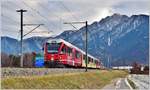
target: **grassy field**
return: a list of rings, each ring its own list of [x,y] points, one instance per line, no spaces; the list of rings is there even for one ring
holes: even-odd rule
[[[96,89],[101,88],[107,84],[111,82],[111,80],[117,78],[121,77],[125,77],[128,73],[124,71],[113,70],[113,71],[100,70],[100,71],[89,72],[71,73],[55,75],[36,76],[24,77],[14,77],[2,79],[1,84],[2,88],[9,89],[81,89],[79,88],[86,89]]]

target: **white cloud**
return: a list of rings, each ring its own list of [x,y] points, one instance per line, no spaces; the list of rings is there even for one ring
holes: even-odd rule
[[[121,2],[116,5],[113,6],[114,10],[114,12],[117,12],[122,14],[126,14],[130,16],[134,14],[145,14],[149,15],[149,11],[150,7],[149,9],[150,3],[150,1],[148,0],[130,0],[132,1],[127,1]]]

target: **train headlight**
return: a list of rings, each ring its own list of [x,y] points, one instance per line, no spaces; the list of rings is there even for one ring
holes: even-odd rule
[[[51,59],[52,60],[54,60],[53,56]]]

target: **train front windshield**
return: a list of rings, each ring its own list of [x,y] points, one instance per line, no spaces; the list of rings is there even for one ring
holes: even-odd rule
[[[58,51],[60,47],[60,43],[47,43],[47,52],[50,53],[58,53]]]

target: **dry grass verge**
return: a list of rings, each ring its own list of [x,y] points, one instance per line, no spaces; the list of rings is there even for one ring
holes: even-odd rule
[[[89,72],[69,73],[65,74],[53,75],[35,76],[21,77],[14,77],[3,79],[2,80],[1,85],[4,90],[4,88],[7,89],[97,89],[101,88],[107,84],[111,82],[110,81],[116,78],[125,77],[128,73],[124,71],[114,70],[113,71],[99,70],[100,71]]]

